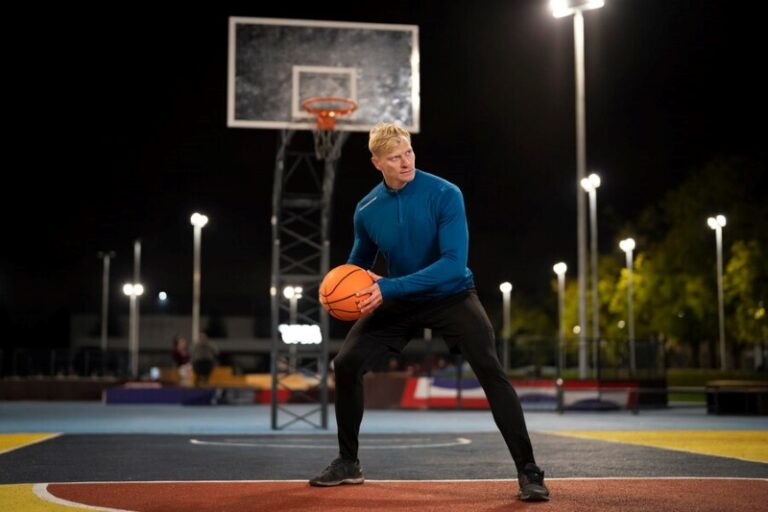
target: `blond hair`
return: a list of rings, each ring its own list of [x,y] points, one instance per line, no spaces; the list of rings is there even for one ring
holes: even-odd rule
[[[369,149],[373,156],[381,155],[392,150],[396,147],[404,140],[410,143],[411,139],[410,134],[406,129],[392,123],[379,123],[372,128],[369,135]]]

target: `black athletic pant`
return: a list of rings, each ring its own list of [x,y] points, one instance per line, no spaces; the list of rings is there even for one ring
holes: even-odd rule
[[[340,454],[343,459],[356,460],[358,452],[358,437],[364,409],[363,374],[371,369],[382,356],[389,352],[400,352],[420,329],[430,328],[440,333],[450,348],[458,347],[471,366],[486,394],[493,416],[519,471],[529,462],[535,463],[532,448],[518,396],[506,377],[497,357],[493,329],[474,288],[458,294],[434,300],[420,301],[388,300],[370,315],[357,321],[350,331],[340,351],[334,360],[336,386],[335,393],[335,406]]]

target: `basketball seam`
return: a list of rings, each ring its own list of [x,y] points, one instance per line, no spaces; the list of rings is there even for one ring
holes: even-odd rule
[[[331,305],[348,299],[357,295],[354,292],[353,294],[330,301],[326,300],[323,302],[324,304]],[[368,295],[370,294],[365,294]]]
[[[355,269],[354,269],[345,275],[340,279],[337,282],[333,289],[328,292],[329,293],[323,293],[321,289],[320,295],[327,297],[327,296],[332,295],[345,279],[351,275],[356,272],[363,271],[363,269],[359,268]]]
[[[356,315],[354,318],[348,318],[336,315],[353,314],[358,315],[361,313],[358,311],[352,311],[335,308],[330,307],[328,310],[328,313],[335,318],[339,320],[346,321],[355,320],[361,317]]]

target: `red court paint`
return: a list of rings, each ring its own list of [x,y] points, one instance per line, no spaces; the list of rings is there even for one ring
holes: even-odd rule
[[[663,511],[737,512],[763,510],[768,500],[768,480],[718,478],[696,479],[690,478],[627,479],[549,479],[548,484],[552,492],[552,501],[545,503],[523,503],[516,499],[517,482],[505,480],[416,481],[369,481],[362,485],[348,485],[330,488],[314,488],[301,481],[205,482],[161,482],[49,484],[46,490],[55,497],[80,504],[141,512],[206,511],[299,511],[306,512],[332,510],[336,512],[356,511],[371,509],[378,511],[469,512],[509,510],[630,512]]]

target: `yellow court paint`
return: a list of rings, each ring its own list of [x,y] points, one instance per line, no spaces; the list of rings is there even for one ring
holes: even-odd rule
[[[33,484],[14,484],[12,485],[0,485],[0,510],[6,511],[23,512],[68,512],[90,510],[85,508],[71,507],[48,502],[41,499],[33,492]]]
[[[61,434],[55,433],[24,433],[22,434],[0,434],[0,455],[7,452],[59,436]]]
[[[555,435],[616,442],[682,451],[699,454],[727,457],[756,462],[768,463],[768,431],[727,430],[677,430],[673,431],[571,431],[561,432],[551,431],[546,433]]]

